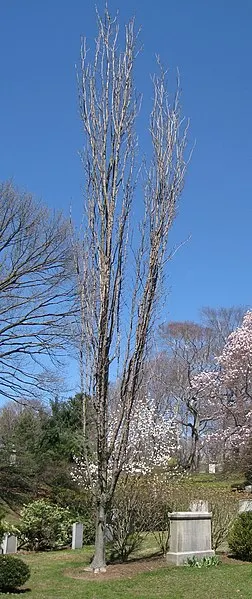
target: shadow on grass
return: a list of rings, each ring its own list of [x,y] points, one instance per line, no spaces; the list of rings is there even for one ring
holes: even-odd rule
[[[227,552],[220,552],[219,555],[220,558],[223,563],[233,565],[251,565],[252,562],[248,560],[242,559],[238,557],[234,554]]]
[[[163,557],[164,557],[162,553],[156,551],[152,553],[144,556],[145,555],[139,556],[129,557],[127,560],[123,561],[120,558],[116,559],[110,560],[112,559],[107,559],[107,565],[120,565],[132,563],[138,563],[157,560]]]
[[[24,589],[13,589],[15,590],[8,589],[0,591],[0,596],[3,595],[9,595],[7,596],[14,595],[20,595],[25,594],[31,592],[31,590],[30,588],[26,588]]]

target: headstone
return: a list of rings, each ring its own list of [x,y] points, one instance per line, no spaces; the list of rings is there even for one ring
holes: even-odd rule
[[[83,524],[81,523],[74,523],[72,527],[72,549],[81,549],[83,545]]]
[[[252,485],[249,485],[245,486],[245,491],[248,493],[252,493]]]
[[[4,536],[1,547],[2,547],[2,552],[3,554],[7,554],[16,553],[17,551],[17,537],[14,535],[8,535],[7,532]]]
[[[212,514],[208,512],[198,512],[174,512],[169,514],[170,522],[170,540],[169,551],[166,555],[166,559],[169,564],[173,564],[178,566],[186,563],[188,558],[192,558],[194,556],[199,559],[206,557],[214,556],[214,552],[211,547],[211,518]]]
[[[238,509],[239,513],[250,511],[252,511],[252,500],[239,500],[239,507]]]
[[[208,502],[203,500],[194,500],[196,501],[192,501],[189,506],[189,510],[192,512],[208,512]]]
[[[209,463],[209,474],[215,474],[216,472],[216,464],[214,463]]]

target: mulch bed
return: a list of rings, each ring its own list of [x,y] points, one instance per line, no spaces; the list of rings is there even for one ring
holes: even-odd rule
[[[85,570],[85,568],[74,569],[70,569],[65,570],[64,574],[69,577],[76,579],[83,579],[91,581],[104,581],[126,579],[130,579],[141,573],[151,572],[161,568],[169,568],[174,566],[167,565],[165,559],[161,557],[149,557],[151,558],[140,559],[118,564],[112,564],[107,566],[107,571],[96,574],[92,572]],[[220,557],[222,563],[233,565],[242,565],[250,563],[237,560],[226,554],[222,554]]]
[[[84,567],[77,569],[69,569],[65,570],[64,574],[72,578],[89,580],[90,581],[100,581],[124,579],[130,579],[138,574],[148,572],[161,568],[168,567],[163,557],[150,557],[152,558],[134,560],[124,563],[112,564],[107,566],[107,571],[96,574],[90,571],[86,571]]]

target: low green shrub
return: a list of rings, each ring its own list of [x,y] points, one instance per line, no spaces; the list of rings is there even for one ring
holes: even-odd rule
[[[30,569],[28,565],[20,559],[9,555],[0,555],[0,590],[4,592],[15,590],[22,585],[29,579],[30,575]]]
[[[236,518],[230,531],[228,538],[228,543],[231,550],[236,557],[242,560],[252,561],[252,512],[243,512]]]
[[[30,550],[39,551],[57,549],[69,545],[71,541],[72,524],[73,520],[70,514],[69,509],[50,504],[44,500],[37,500],[24,507],[21,512],[21,520],[19,526],[19,536],[22,546]]]
[[[96,517],[93,496],[88,490],[58,488],[60,489],[54,489],[51,495],[51,502],[56,505],[68,509],[73,522],[79,522],[83,523],[83,544],[88,545],[93,544],[95,540],[95,527]]]

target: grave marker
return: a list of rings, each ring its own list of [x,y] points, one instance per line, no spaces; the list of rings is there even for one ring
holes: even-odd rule
[[[83,545],[83,524],[81,523],[74,523],[72,527],[72,549],[81,549]]]

